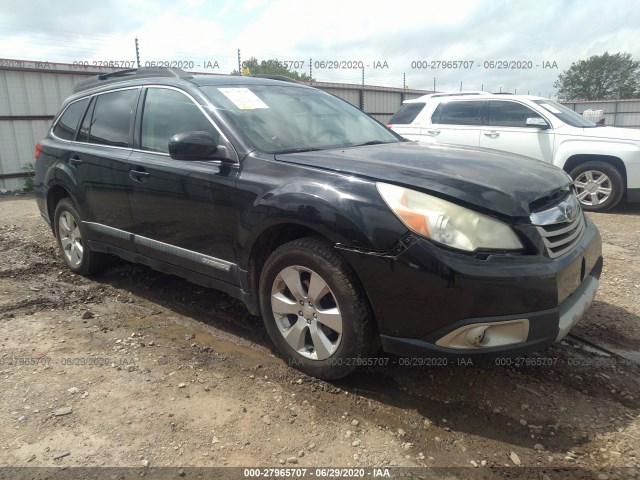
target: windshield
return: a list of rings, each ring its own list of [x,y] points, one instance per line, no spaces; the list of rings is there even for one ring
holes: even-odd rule
[[[283,153],[353,146],[367,144],[400,142],[398,137],[364,113],[347,103],[320,90],[279,85],[257,85],[245,86],[221,85],[210,86],[201,87],[224,118],[247,143],[258,150],[269,153]]]
[[[574,111],[559,103],[549,100],[532,100],[536,103],[565,123],[575,127],[587,128],[598,127],[595,123],[585,118]]]

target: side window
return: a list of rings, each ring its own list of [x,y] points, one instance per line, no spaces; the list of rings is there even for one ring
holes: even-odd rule
[[[96,97],[94,110],[90,124],[89,137],[89,143],[104,145],[124,147],[130,147],[129,138],[130,127],[138,91],[137,89],[129,89],[99,95]]]
[[[489,101],[488,116],[486,124],[492,126],[515,127],[526,127],[526,118],[542,118],[539,114],[524,105],[510,101]]]
[[[74,140],[77,127],[81,117],[85,110],[90,99],[82,99],[69,105],[56,124],[53,130],[53,134],[60,139],[69,140]]]
[[[442,124],[463,125],[481,125],[481,116],[480,116],[482,101],[455,101],[441,104],[434,113],[434,118],[439,112],[440,118],[438,123]]]
[[[145,150],[168,153],[168,144],[171,137],[176,134],[192,131],[205,131],[210,133],[215,140],[219,142],[219,133],[189,97],[175,90],[160,88],[148,88],[146,95],[142,117],[141,132],[141,148]]]

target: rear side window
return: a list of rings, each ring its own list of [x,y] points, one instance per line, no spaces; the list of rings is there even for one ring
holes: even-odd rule
[[[133,113],[138,91],[137,89],[130,89],[102,94],[97,96],[92,118],[90,123],[89,138],[89,143],[112,146],[127,147],[131,146],[129,141],[130,129]]]
[[[518,103],[510,101],[489,101],[487,125],[492,126],[517,127],[526,127],[526,122],[527,118],[543,118],[531,109]]]
[[[424,107],[425,103],[420,102],[416,103],[407,103],[403,104],[400,108],[391,118],[388,123],[391,124],[411,124]]]
[[[86,108],[89,101],[88,99],[83,99],[70,104],[56,124],[53,130],[53,134],[57,137],[64,140],[74,140],[77,127],[80,119]]]
[[[432,116],[432,123],[437,124],[468,125],[481,125],[481,111],[482,101],[461,101],[455,102],[442,103],[437,107]]]
[[[218,143],[219,134],[209,121],[189,97],[175,90],[159,88],[149,88],[146,94],[142,118],[141,133],[141,148],[145,150],[168,153],[168,144],[171,137],[176,134],[193,131],[207,131]]]

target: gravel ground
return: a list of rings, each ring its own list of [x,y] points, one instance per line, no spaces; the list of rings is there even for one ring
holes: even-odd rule
[[[534,478],[555,478],[551,472],[562,467],[581,468],[601,478],[639,478],[640,468],[640,366],[640,206],[625,206],[609,214],[592,214],[602,233],[605,264],[600,290],[590,311],[564,342],[508,365],[406,366],[398,356],[379,357],[384,365],[361,370],[344,380],[328,383],[302,375],[277,358],[260,319],[250,315],[241,304],[221,293],[120,260],[101,275],[89,279],[71,274],[63,265],[50,230],[40,216],[32,197],[0,197],[0,402],[0,466],[67,466],[195,467],[220,466],[464,467],[466,473],[493,467],[510,467],[510,475],[517,476],[517,468],[544,467]]]

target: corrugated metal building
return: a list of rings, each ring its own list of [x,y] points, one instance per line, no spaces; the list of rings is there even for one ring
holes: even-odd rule
[[[630,128],[640,128],[640,99],[630,99],[628,100],[583,101],[564,101],[560,102],[578,113],[582,115],[585,110],[603,110],[606,126],[610,126]]]
[[[0,59],[0,188],[9,191],[22,189],[29,164],[33,162],[33,152],[36,142],[45,136],[51,122],[63,101],[72,93],[75,83],[87,76],[113,71],[113,69],[92,68],[91,70],[80,70],[68,64]],[[403,100],[417,97],[432,92],[417,90],[320,82],[314,82],[313,86],[322,89],[339,97],[360,108],[382,122],[386,122],[400,106]]]
[[[314,82],[310,85],[337,96],[347,101],[365,112],[382,123],[386,123],[390,118],[400,107],[403,101],[419,97],[433,92],[429,91],[365,85],[333,83],[321,82]]]

